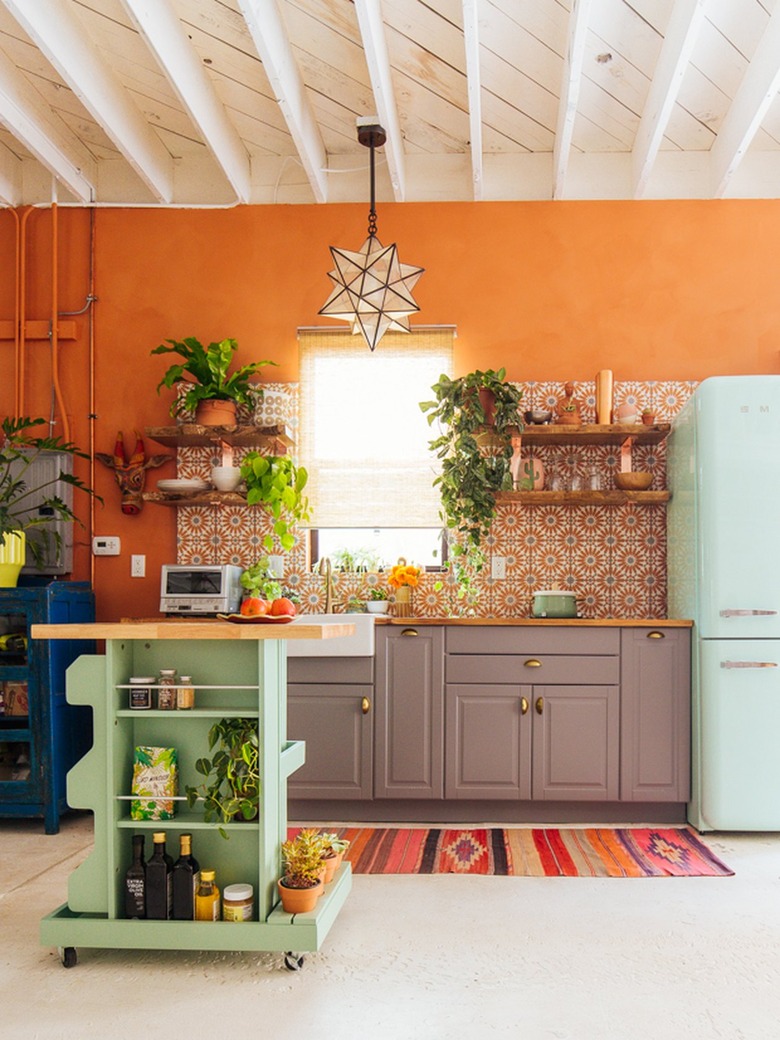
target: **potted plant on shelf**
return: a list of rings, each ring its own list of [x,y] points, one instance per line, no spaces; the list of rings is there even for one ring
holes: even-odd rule
[[[256,719],[229,717],[216,721],[208,731],[209,751],[214,751],[212,758],[202,757],[196,761],[194,769],[206,779],[198,786],[186,786],[188,808],[192,808],[201,797],[204,803],[204,818],[207,823],[217,819],[224,823],[234,820],[252,820],[259,814],[260,789],[258,728]],[[227,833],[220,827],[220,833],[227,839]]]
[[[366,597],[366,608],[369,613],[376,613],[383,614],[387,613],[389,604],[388,593],[386,589],[378,586],[373,586],[368,589]]]
[[[643,410],[641,417],[642,423],[647,426],[651,426],[655,424],[656,420],[656,417],[654,409],[648,407]]]
[[[0,448],[0,587],[16,586],[28,547],[36,565],[42,566],[53,545],[59,554],[62,540],[56,525],[58,521],[80,522],[71,508],[54,490],[59,480],[102,501],[81,479],[61,469],[36,483],[31,480],[32,467],[43,453],[58,453],[63,459],[77,457],[88,459],[88,455],[71,443],[54,436],[35,438],[33,431],[46,423],[43,418],[7,417],[2,420],[2,444]]]
[[[241,465],[241,474],[247,489],[247,505],[263,505],[270,513],[273,519],[273,533],[265,535],[263,543],[268,552],[273,549],[275,536],[285,551],[292,549],[295,543],[295,537],[290,531],[291,524],[309,519],[308,498],[303,494],[308,478],[306,468],[296,465],[290,456],[265,456],[256,451],[250,451],[245,455]]]
[[[315,828],[304,828],[293,838],[282,843],[281,849],[283,864],[283,873],[277,884],[283,908],[287,913],[301,913],[313,910],[319,897],[324,889],[324,880],[325,868],[322,861],[324,848],[321,835]]]
[[[277,364],[268,360],[250,363],[230,372],[230,366],[238,347],[237,340],[230,338],[210,343],[206,348],[196,337],[187,337],[180,341],[169,339],[151,351],[152,354],[173,353],[182,358],[182,362],[171,366],[157,386],[158,394],[163,386],[170,389],[181,383],[186,389],[175,398],[170,410],[171,416],[180,417],[191,412],[195,412],[195,421],[203,425],[236,425],[236,405],[249,405],[262,398],[262,386],[249,378],[257,374],[264,366]]]
[[[322,847],[321,859],[325,866],[325,875],[324,880],[325,884],[330,883],[339,867],[350,844],[349,840],[341,838],[334,832],[324,832],[319,835]]]
[[[504,367],[498,370],[478,371],[453,379],[443,375],[433,387],[435,400],[420,403],[421,410],[426,413],[429,425],[438,422],[440,433],[429,443],[431,449],[441,461],[441,472],[433,481],[440,488],[442,508],[441,514],[447,528],[452,557],[448,565],[457,587],[457,599],[464,607],[473,608],[477,597],[474,580],[482,569],[486,559],[482,546],[483,539],[489,534],[496,510],[496,497],[500,491],[513,489],[510,461],[523,428],[518,409],[522,393],[518,387],[506,381]],[[478,442],[478,435],[485,432],[488,416],[478,393],[480,389],[490,390],[493,401],[492,424],[489,429],[492,443],[488,450]]]

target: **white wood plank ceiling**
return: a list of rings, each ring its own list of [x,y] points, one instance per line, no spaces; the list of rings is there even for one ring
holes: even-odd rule
[[[780,0],[0,0],[0,204],[205,205],[369,202],[368,150],[357,141],[356,119],[375,115],[388,136],[377,154],[377,200],[414,201],[780,197]]]

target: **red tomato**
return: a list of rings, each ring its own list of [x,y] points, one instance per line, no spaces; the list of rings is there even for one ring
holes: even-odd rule
[[[296,615],[296,610],[295,604],[289,599],[285,597],[281,597],[272,601],[269,613],[274,616],[279,615]]]
[[[240,608],[241,615],[246,616],[255,616],[268,614],[269,606],[268,602],[258,597],[246,597],[242,602]]]

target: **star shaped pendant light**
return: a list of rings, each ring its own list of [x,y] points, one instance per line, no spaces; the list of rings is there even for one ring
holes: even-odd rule
[[[374,149],[384,144],[386,137],[381,125],[359,126],[358,141],[371,149],[371,208],[369,214],[368,237],[358,252],[330,247],[336,269],[328,274],[335,286],[319,314],[350,322],[354,334],[361,333],[372,352],[387,330],[409,331],[409,315],[420,309],[412,297],[412,290],[425,269],[401,263],[398,258],[396,245],[383,246],[376,234]]]

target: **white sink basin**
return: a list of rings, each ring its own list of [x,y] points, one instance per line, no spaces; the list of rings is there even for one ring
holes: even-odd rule
[[[288,657],[366,657],[374,655],[374,616],[369,614],[307,614],[300,615],[291,623],[290,628],[297,624],[326,623],[350,624],[355,626],[355,633],[350,636],[321,639],[289,639],[287,645]]]

